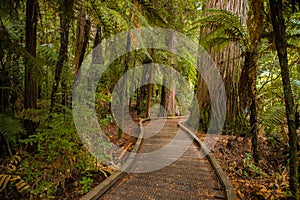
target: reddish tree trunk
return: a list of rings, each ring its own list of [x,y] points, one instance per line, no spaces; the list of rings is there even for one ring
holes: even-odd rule
[[[25,45],[26,49],[28,52],[30,54],[34,57],[36,57],[37,35],[38,11],[38,0],[27,0],[26,3],[26,33],[25,39],[26,37]],[[30,58],[26,58],[25,61],[25,91],[24,108],[27,109],[32,109],[37,107],[37,98],[36,83],[34,75],[34,64]],[[37,126],[35,123],[30,120],[25,120],[24,123],[25,128],[28,132],[30,134],[34,133]]]

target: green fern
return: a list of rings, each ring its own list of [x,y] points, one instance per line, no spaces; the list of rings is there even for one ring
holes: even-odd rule
[[[203,39],[203,43],[209,48],[216,46],[223,45],[223,43],[227,43],[230,41],[239,41],[241,48],[245,51],[248,47],[249,41],[246,27],[242,23],[241,18],[231,12],[225,10],[219,9],[209,9],[204,11],[206,15],[195,21],[193,25],[193,29],[198,27],[202,27],[207,29],[211,29],[209,33]]]
[[[9,148],[9,144],[11,144],[15,145],[20,135],[20,134],[24,133],[24,131],[22,123],[18,120],[12,117],[1,114],[0,115],[0,133],[1,137],[5,140]]]
[[[162,26],[167,24],[168,23],[165,18],[160,14],[167,11],[162,10],[165,8],[160,8],[159,13],[158,10],[154,8],[154,6],[151,2],[143,0],[139,0],[138,2],[140,3],[141,7],[142,13],[150,22],[154,22],[154,23]],[[141,17],[140,15],[139,17]]]
[[[23,110],[19,115],[20,118],[27,120],[29,120],[36,123],[40,123],[46,121],[46,120],[49,116],[49,111],[45,109],[25,109],[27,110]]]
[[[262,118],[262,122],[264,126],[264,129],[267,135],[269,135],[271,134],[283,124],[285,123],[285,115],[286,117],[285,107],[281,105],[279,105],[273,107],[264,113],[263,112]]]

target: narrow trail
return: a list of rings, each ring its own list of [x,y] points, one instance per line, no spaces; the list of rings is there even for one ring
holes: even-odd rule
[[[226,199],[224,192],[224,190],[208,160],[203,155],[198,146],[192,142],[192,143],[181,157],[171,164],[161,169],[145,173],[128,173],[122,178],[111,188],[98,199],[107,200],[149,200],[182,199],[186,200],[191,199]],[[178,131],[184,137],[189,137],[187,133],[179,129],[177,125],[180,119],[167,119],[162,129],[157,133],[157,126],[154,124],[161,124],[161,119],[156,119],[144,123],[144,138],[139,151],[141,153],[148,153],[160,149],[170,142],[174,138]],[[143,166],[150,167],[154,165],[157,161],[149,160],[146,164],[144,160]],[[159,160],[169,159],[157,154]],[[139,167],[137,159],[132,167]],[[171,147],[176,153],[176,145]],[[148,126],[151,122],[152,126]],[[170,155],[170,157],[178,155]]]

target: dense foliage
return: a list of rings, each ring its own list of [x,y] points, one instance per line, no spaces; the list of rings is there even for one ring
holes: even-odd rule
[[[75,198],[88,192],[94,185],[108,176],[116,169],[116,165],[107,166],[92,156],[85,147],[77,134],[72,115],[72,89],[80,67],[89,53],[93,55],[93,49],[104,40],[126,30],[143,27],[163,27],[181,32],[203,46],[212,56],[217,65],[224,80],[227,98],[227,113],[224,134],[252,138],[252,152],[247,152],[244,165],[244,175],[248,178],[250,170],[261,176],[267,176],[262,166],[260,138],[268,140],[267,145],[278,150],[278,156],[288,152],[291,144],[291,130],[285,106],[287,106],[285,86],[291,85],[293,104],[292,118],[299,131],[300,93],[300,35],[299,5],[293,1],[284,0],[282,10],[284,19],[288,67],[290,84],[283,84],[282,77],[283,67],[277,56],[281,49],[276,48],[272,20],[270,1],[258,0],[241,1],[230,4],[227,0],[222,4],[217,1],[169,0],[119,0],[113,1],[87,0],[64,0],[60,1],[32,0],[11,0],[0,3],[0,164],[0,199],[54,199],[64,197]],[[98,120],[103,127],[114,127],[111,134],[121,141],[127,135],[121,130],[123,123],[118,131],[110,109],[113,90],[120,77],[127,71],[145,63],[160,63],[174,68],[184,76],[190,85],[199,101],[200,115],[200,128],[206,132],[210,117],[210,105],[209,94],[201,76],[189,62],[169,52],[143,48],[138,51],[133,51],[116,59],[104,72],[98,84],[95,102]],[[126,86],[127,90],[144,81],[154,79],[162,84],[149,84],[137,89],[128,103],[132,113],[136,113],[142,118],[151,116],[174,115],[179,113],[195,115],[193,110],[185,110],[177,104],[175,94],[162,86],[166,78],[159,72],[150,68],[138,75]],[[295,188],[292,194],[286,184],[279,198],[295,198]],[[151,106],[157,104],[164,105],[168,110],[150,111]],[[289,169],[290,158],[276,164],[283,169]],[[282,177],[286,170],[280,170],[276,173]],[[139,39],[131,36],[129,43]]]

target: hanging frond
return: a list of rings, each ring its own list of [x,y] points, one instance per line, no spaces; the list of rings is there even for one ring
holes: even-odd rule
[[[22,0],[11,0],[7,1],[1,1],[0,6],[0,16],[2,16],[16,18],[18,17],[18,8],[21,6]]]
[[[113,25],[112,22],[116,25],[120,27],[122,31],[128,29],[128,26],[126,18],[127,16],[120,12],[117,12],[119,11],[106,7],[104,7],[102,8],[101,21],[104,25],[109,26]]]
[[[56,51],[51,47],[55,46],[51,44],[44,44],[37,46],[37,49],[38,59],[47,61],[47,63],[44,63],[48,66],[55,66],[57,62],[57,59],[58,55]]]
[[[264,131],[265,129],[266,134],[270,134],[277,128],[281,125],[285,123],[285,118],[286,114],[285,107],[281,105],[279,106],[273,106],[262,115],[262,122],[264,126]]]
[[[220,28],[210,31],[203,39],[201,42],[204,48],[208,49],[211,48],[215,48],[219,50],[226,47],[229,43],[230,42],[240,42],[241,38],[237,37],[234,35],[230,35],[230,33],[225,29],[221,27]],[[243,48],[242,45],[241,48]]]
[[[241,46],[243,49],[248,48],[247,46],[249,42],[248,41],[248,36],[246,28],[242,23],[240,17],[228,11],[220,9],[209,9],[204,11],[205,14],[200,19],[195,21],[193,24],[193,28],[200,27],[202,27],[211,31],[204,39],[207,43],[211,44],[215,41],[208,41],[211,40],[215,40],[216,42],[216,37],[219,44],[222,40],[222,44],[224,42],[227,37],[229,43],[229,41],[239,41]]]
[[[10,55],[14,54],[21,57],[26,58],[27,62],[29,62],[33,65],[34,69],[33,71],[36,72],[38,71],[40,66],[45,65],[45,61],[39,59],[34,57],[29,53],[28,52],[23,45],[18,43],[18,42],[20,35],[15,34],[12,30],[10,32],[6,26],[10,27],[11,26],[12,28],[11,22],[2,20],[1,16],[0,18],[0,36],[1,34],[0,41],[1,47],[6,53]]]
[[[155,9],[152,3],[148,1],[144,0],[137,0],[141,6],[141,12],[149,21],[154,22],[155,25],[159,25],[163,26],[163,25],[167,24],[167,22],[165,18],[161,15],[162,11],[163,8],[160,8],[160,10]]]
[[[288,48],[293,49],[291,50],[300,52],[299,36],[300,38],[300,12],[297,12],[293,14],[287,22],[286,25],[286,35],[288,42]]]
[[[142,12],[135,5],[129,1],[123,1],[119,3],[115,4],[108,3],[104,2],[96,2],[90,1],[92,9],[94,13],[95,18],[97,18],[99,22],[100,25],[104,27],[105,31],[113,34],[130,29],[135,28],[137,28],[134,23],[138,21],[140,27],[145,26],[149,26],[148,21],[144,16]],[[130,11],[134,16],[135,20],[133,22],[130,18]]]

